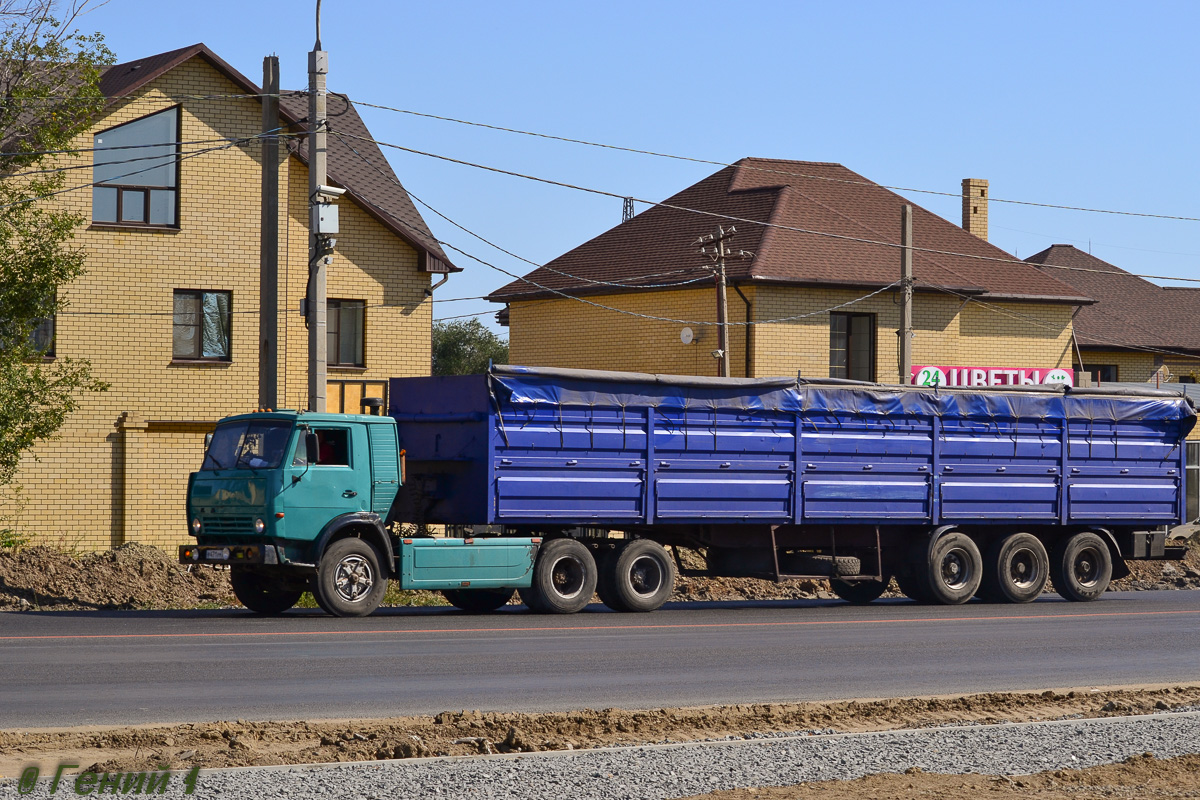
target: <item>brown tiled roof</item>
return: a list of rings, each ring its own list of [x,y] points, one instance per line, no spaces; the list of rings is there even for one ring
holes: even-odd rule
[[[850,239],[899,244],[901,207],[909,201],[838,164],[747,158],[723,169],[525,276],[529,281],[514,281],[489,296],[496,302],[547,294],[538,285],[575,294],[615,290],[589,281],[606,281],[639,287],[701,276],[706,263],[692,243],[721,224],[738,228],[731,247],[754,252],[753,259],[728,261],[727,271],[732,282],[768,282],[820,286],[880,287],[899,279],[899,249]],[[1042,299],[1077,304],[1091,301],[1066,284],[1019,262],[1011,255],[918,206],[913,206],[914,246],[961,254],[914,253],[914,274],[919,288],[943,287],[992,299]],[[749,221],[744,223],[693,212],[710,212]],[[657,275],[675,270],[682,271],[673,275]],[[766,227],[755,222],[785,227]]]
[[[1101,349],[1116,347],[1147,347],[1200,350],[1200,318],[1194,313],[1199,290],[1161,287],[1067,244],[1056,244],[1026,259],[1032,264],[1043,265],[1041,269],[1096,300],[1094,305],[1082,309],[1076,317],[1074,327],[1080,346]]]
[[[331,134],[327,139],[327,169],[330,182],[347,190],[347,195],[395,234],[408,242],[422,254],[422,267],[433,272],[462,271],[451,263],[417,210],[377,145],[369,141],[351,140],[349,145]],[[101,75],[100,87],[106,96],[114,99],[128,95],[173,68],[194,57],[202,58],[223,74],[247,94],[259,94],[261,89],[201,43],[191,46],[112,66]],[[330,94],[327,107],[331,130],[339,130],[345,134],[370,138],[370,133],[356,111],[344,95]],[[297,129],[307,125],[307,96],[303,93],[282,93],[279,110],[287,123]],[[307,164],[306,143],[302,142],[292,151]]]

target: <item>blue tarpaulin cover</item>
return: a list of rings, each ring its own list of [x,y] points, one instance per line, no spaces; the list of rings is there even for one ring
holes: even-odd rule
[[[847,381],[818,381],[784,377],[755,379],[698,377],[496,365],[489,371],[491,389],[497,400],[515,405],[551,405],[618,408],[643,407],[702,410],[807,412],[876,416],[910,415],[921,416],[1020,419],[1085,419],[1095,422],[1152,421],[1181,420],[1185,433],[1193,428],[1197,417],[1191,400],[1181,392],[1148,387],[1144,390],[1048,387],[998,387],[986,390],[895,386]]]

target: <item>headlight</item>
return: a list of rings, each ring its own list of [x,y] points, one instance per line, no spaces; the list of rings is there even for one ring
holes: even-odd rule
[[[194,535],[199,535],[201,531],[202,527],[201,523],[199,518],[194,518],[191,522],[191,530]]]
[[[254,527],[256,533],[261,534],[265,531],[265,522],[260,518],[255,520]]]

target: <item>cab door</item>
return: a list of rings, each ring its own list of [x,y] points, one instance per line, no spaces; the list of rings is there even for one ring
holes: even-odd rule
[[[292,532],[304,531],[304,538],[314,539],[329,521],[342,514],[369,510],[371,499],[371,473],[366,433],[363,426],[315,422],[309,426],[318,439],[318,460],[313,464],[306,463],[304,437],[299,436],[289,476],[290,485],[287,490],[289,524],[296,516],[301,525],[288,524]]]

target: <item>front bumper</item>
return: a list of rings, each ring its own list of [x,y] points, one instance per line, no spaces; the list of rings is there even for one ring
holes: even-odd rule
[[[275,565],[280,563],[279,553],[274,545],[251,544],[247,545],[181,545],[178,551],[179,564],[265,565]]]

